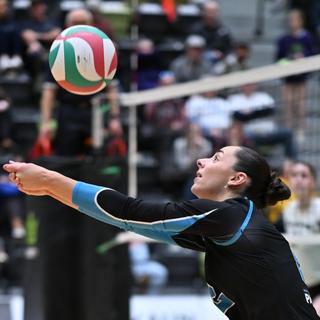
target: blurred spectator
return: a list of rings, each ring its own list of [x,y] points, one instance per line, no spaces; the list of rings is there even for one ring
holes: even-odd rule
[[[158,85],[158,77],[161,70],[161,63],[159,53],[156,49],[154,44],[152,40],[147,38],[143,38],[138,41],[136,48],[136,50],[138,57],[138,63],[137,82],[138,90],[142,90],[154,88]]]
[[[92,125],[92,100],[95,95],[86,95],[84,96],[73,94],[61,88],[52,77],[50,70],[47,70],[47,77],[42,90],[40,102],[41,112],[41,120],[38,141],[45,141],[53,137],[53,128],[52,124],[53,114],[53,110],[56,104],[58,104],[57,130],[54,141],[54,150],[56,155],[63,156],[81,156],[91,154],[93,150],[92,149],[91,131]],[[82,9],[75,9],[67,14],[66,19],[67,27],[75,24],[91,24],[92,20],[91,14],[88,10]],[[111,85],[106,88],[105,92],[107,96],[108,103],[110,104],[109,115],[114,117],[114,121],[118,121],[119,111],[119,107],[117,101],[119,95],[115,92],[115,88]],[[116,127],[113,124],[112,128]]]
[[[160,128],[164,129],[164,128],[175,131],[179,131],[185,128],[186,122],[185,114],[184,109],[184,100],[177,98],[148,104],[144,106],[144,119],[153,123],[154,126]],[[159,73],[158,83],[159,87],[169,86],[175,84],[175,78],[174,74],[170,71],[163,71]]]
[[[143,120],[140,127],[141,133],[141,137],[146,142],[151,139],[153,146],[157,146],[159,151],[161,152],[168,147],[172,141],[172,139],[181,134],[185,128],[187,122],[185,114],[184,100],[179,98],[175,98],[147,104],[143,108]],[[163,71],[159,73],[158,83],[159,87],[171,85],[175,83],[175,75],[170,71]]]
[[[140,291],[140,293],[148,293],[150,294],[157,293],[166,285],[168,278],[168,270],[164,265],[159,262],[152,260],[148,244],[143,242],[134,242],[129,244],[129,251],[131,262],[131,267],[135,282],[135,283]]]
[[[234,53],[236,57],[236,63],[232,65],[232,71],[239,71],[246,70],[250,68],[250,65],[248,61],[250,57],[251,50],[250,49],[250,45],[245,42],[238,42],[235,46]]]
[[[34,88],[37,93],[40,89],[40,85],[44,71],[44,63],[47,62],[49,49],[53,41],[60,32],[61,30],[53,21],[49,20],[46,14],[47,8],[46,2],[42,0],[32,0],[29,13],[29,19],[22,23],[22,28],[21,35],[25,45],[25,64],[34,81]]]
[[[300,10],[305,18],[305,26],[308,31],[315,35],[317,34],[317,27],[319,24],[319,1],[317,0],[287,0],[288,2],[288,6],[292,11],[292,9],[296,10]]]
[[[289,182],[292,190],[295,194],[295,201],[292,201],[289,206],[285,209],[284,218],[285,229],[287,233],[298,235],[303,235],[315,233],[320,233],[320,198],[316,196],[316,170],[312,165],[306,162],[300,160],[293,163],[290,171]]]
[[[301,11],[297,10],[290,10],[288,17],[288,26],[289,28],[288,33],[284,34],[278,41],[277,46],[276,60],[283,63],[287,63],[288,61],[310,56],[315,53],[315,42],[311,34],[304,29],[304,20]],[[305,85],[307,74],[301,74],[285,78],[283,89],[283,99],[285,103],[285,107],[286,123],[289,128],[298,128],[298,135],[297,137],[300,142],[304,142],[305,134],[304,132],[305,128]],[[297,118],[297,125],[294,123]]]
[[[46,2],[42,0],[31,0],[30,15],[28,19],[22,23],[23,30],[22,31],[22,37],[26,44],[28,53],[39,53],[43,51],[48,51],[52,43],[52,42],[61,30],[55,23],[48,18],[46,14],[47,8]]]
[[[86,0],[86,5],[92,15],[93,21],[92,25],[103,31],[115,44],[116,41],[116,36],[111,24],[104,16],[101,11],[102,0]]]
[[[214,74],[219,75],[232,72],[246,70],[250,68],[250,65],[248,61],[250,57],[250,48],[248,44],[244,42],[240,42],[235,45],[234,52],[228,55],[225,59],[218,62],[214,64],[213,71],[214,69]]]
[[[190,123],[187,128],[185,136],[179,137],[174,141],[173,146],[173,160],[175,165],[178,170],[190,172],[189,171],[191,167],[193,169],[195,163],[198,158],[207,157],[212,153],[212,147],[209,140],[208,140],[203,136],[201,128],[198,125]]]
[[[225,130],[223,135],[219,136],[216,136],[212,137],[213,153],[222,148],[226,146],[244,146],[252,148],[256,147],[255,146],[254,142],[247,136],[244,130],[244,126],[242,121],[234,120],[233,120],[229,127]]]
[[[106,150],[105,155],[109,156],[110,157],[122,157],[126,156],[127,152],[127,145],[125,140],[124,137],[123,129],[120,122],[119,122],[118,118],[114,118],[109,120],[106,140],[105,143],[105,148]]]
[[[23,66],[21,55],[22,45],[19,30],[17,23],[13,18],[9,10],[9,5],[7,0],[0,0],[0,64],[0,75],[8,75],[8,73],[15,73],[20,71]]]
[[[245,124],[245,133],[254,141],[257,146],[281,144],[284,148],[285,156],[289,158],[295,158],[297,154],[293,137],[292,130],[283,126],[278,126],[273,117],[275,110],[275,100],[267,92],[259,91],[257,89],[257,84],[251,83],[252,84],[243,85],[240,93],[230,95],[228,99],[235,118],[244,122]]]
[[[233,43],[232,38],[230,33],[220,20],[219,4],[215,1],[209,0],[203,4],[202,9],[202,20],[192,25],[189,31],[189,34],[196,34],[201,36],[205,39],[206,43],[205,50],[207,55],[213,63],[223,60],[232,52],[233,48]]]
[[[194,95],[189,98],[186,102],[186,116],[189,121],[198,125],[204,132],[205,136],[210,137],[221,137],[225,129],[227,129],[230,125],[232,112],[230,104],[227,100],[223,98],[218,96],[217,92],[210,91],[212,92],[207,92],[201,95]]]
[[[191,123],[186,127],[186,133],[184,136],[176,138],[173,143],[173,166],[177,176],[178,174],[184,183],[182,198],[185,200],[193,199],[194,197],[190,190],[195,176],[195,164],[197,159],[201,158],[205,158],[211,156],[212,152],[212,146],[209,140],[204,137],[201,129],[198,125]]]
[[[316,194],[316,172],[314,167],[309,163],[301,161],[298,161],[293,164],[289,180],[291,188],[295,194],[295,198],[285,209],[283,214],[284,226],[286,234],[291,235],[307,236],[314,234],[320,234],[320,198]],[[302,270],[304,274],[306,284],[309,286],[310,294],[313,299],[320,296],[320,270],[319,247],[318,245],[306,246],[300,245],[296,245],[291,248],[301,264]],[[319,309],[316,311],[319,313]]]
[[[190,81],[198,79],[205,75],[212,73],[212,65],[204,56],[205,39],[201,36],[195,35],[191,35],[186,39],[185,46],[185,53],[177,58],[171,63],[170,68],[172,72],[173,72],[178,83]]]

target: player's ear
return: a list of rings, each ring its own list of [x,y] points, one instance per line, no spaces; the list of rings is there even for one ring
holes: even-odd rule
[[[246,186],[249,180],[249,178],[246,173],[242,172],[237,172],[229,179],[228,184],[229,187],[242,187]]]

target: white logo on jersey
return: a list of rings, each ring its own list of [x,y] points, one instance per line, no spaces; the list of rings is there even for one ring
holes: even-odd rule
[[[305,292],[304,293],[306,301],[308,304],[312,304],[312,299],[309,293]]]

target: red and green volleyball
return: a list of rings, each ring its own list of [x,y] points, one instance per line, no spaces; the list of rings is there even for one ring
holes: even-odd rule
[[[57,37],[52,44],[49,55],[49,63],[52,74],[54,78],[61,87],[72,93],[82,95],[87,95],[97,93],[108,85],[114,77],[117,66],[117,56],[114,44],[106,34],[97,28],[86,25],[76,25],[63,30]]]

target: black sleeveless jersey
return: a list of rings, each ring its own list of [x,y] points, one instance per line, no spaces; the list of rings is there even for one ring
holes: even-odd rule
[[[319,319],[312,305],[312,301],[300,270],[299,265],[292,253],[288,243],[284,238],[267,220],[250,199],[242,198],[233,198],[222,202],[200,199],[178,203],[152,203],[128,197],[111,189],[78,182],[73,192],[73,203],[79,206],[79,210],[98,220],[165,242],[196,250],[205,252],[205,270],[206,278],[214,304],[232,320],[296,320]]]

